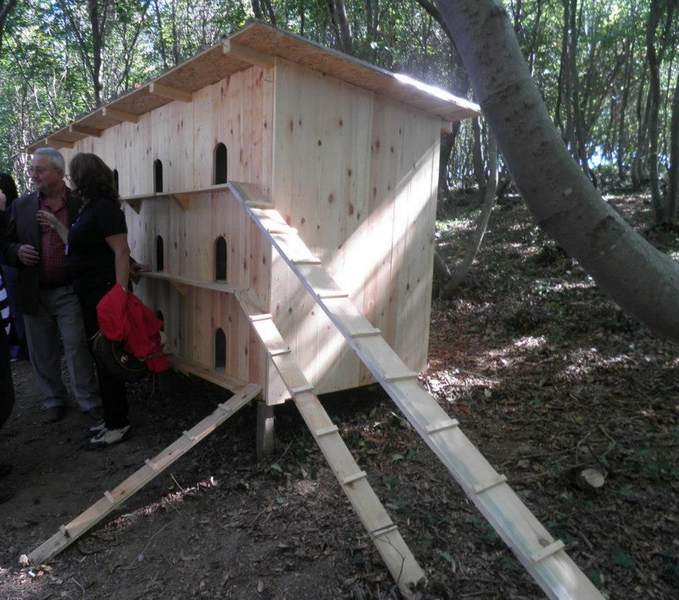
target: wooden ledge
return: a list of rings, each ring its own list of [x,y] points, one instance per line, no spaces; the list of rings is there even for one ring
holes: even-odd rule
[[[197,376],[232,392],[236,392],[248,383],[234,377],[226,375],[223,371],[206,367],[175,355],[171,355],[170,358],[175,369],[183,373]]]
[[[149,93],[153,95],[172,100],[175,100],[188,103],[192,101],[193,94],[187,91],[161,84],[153,81],[149,86]]]
[[[150,272],[142,272],[141,275],[146,278],[164,280],[168,281],[179,286],[185,286],[211,290],[219,292],[232,294],[243,293],[248,290],[234,286],[225,282],[215,281],[203,281],[158,271],[152,271]]]
[[[271,55],[265,54],[228,39],[223,42],[223,49],[225,54],[232,58],[234,58],[248,64],[259,66],[265,68],[272,68],[276,60]]]
[[[45,138],[45,145],[55,148],[74,148],[74,143],[69,141],[57,139],[52,137]]]
[[[93,137],[101,137],[103,130],[90,127],[83,125],[74,124],[69,126],[69,132],[80,135],[84,137],[92,136]]]
[[[160,192],[153,192],[122,197],[121,196],[120,201],[132,205],[135,203],[140,203],[145,200],[157,199],[174,199],[181,203],[177,198],[178,196],[185,197],[190,199],[191,195],[225,190],[229,190],[229,184],[218,184],[192,190]]]
[[[125,122],[138,123],[139,119],[139,116],[128,112],[110,108],[105,106],[102,110],[102,116],[109,118],[113,120],[121,122]]]

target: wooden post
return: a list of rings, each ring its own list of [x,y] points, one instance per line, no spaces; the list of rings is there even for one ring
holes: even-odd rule
[[[257,458],[260,459],[270,456],[273,452],[275,444],[274,417],[274,407],[266,404],[263,400],[257,403],[257,429],[256,436]]]

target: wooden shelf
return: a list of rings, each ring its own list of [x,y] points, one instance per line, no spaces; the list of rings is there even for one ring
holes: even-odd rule
[[[225,375],[223,370],[214,369],[208,368],[188,360],[172,354],[170,358],[175,369],[183,373],[197,376],[218,386],[233,392],[243,387],[247,383],[234,377]]]
[[[192,190],[181,190],[162,192],[157,193],[153,192],[121,197],[119,201],[131,204],[145,200],[167,198],[172,198],[177,195],[193,194],[217,191],[226,190],[228,189],[228,184],[218,184]]]
[[[141,275],[146,278],[164,280],[169,282],[178,286],[184,286],[200,288],[225,293],[235,294],[247,291],[225,282],[215,281],[203,281],[170,274],[163,272],[142,272]]]

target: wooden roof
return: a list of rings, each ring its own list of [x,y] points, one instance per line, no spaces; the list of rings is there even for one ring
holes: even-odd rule
[[[276,56],[412,106],[441,117],[444,121],[455,121],[479,115],[478,105],[404,75],[396,74],[335,50],[326,48],[296,35],[281,31],[257,21],[253,21],[243,29],[210,48],[201,52],[151,81],[130,91],[32,144],[26,149],[29,153],[42,146],[70,147],[73,143],[90,135],[100,136],[103,130],[125,121],[136,122],[140,116],[174,100],[190,101],[193,92],[253,65],[272,66]]]

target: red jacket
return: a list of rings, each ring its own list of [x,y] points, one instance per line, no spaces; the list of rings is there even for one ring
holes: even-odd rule
[[[150,309],[143,304],[134,294],[127,292],[119,285],[115,285],[100,301],[97,306],[97,313],[99,325],[103,335],[111,341],[124,341],[123,349],[133,355],[138,359],[144,360],[148,369],[153,372],[161,372],[168,369],[171,365],[168,359],[164,356],[159,356],[147,359],[145,357],[163,352],[160,333],[163,324]]]

